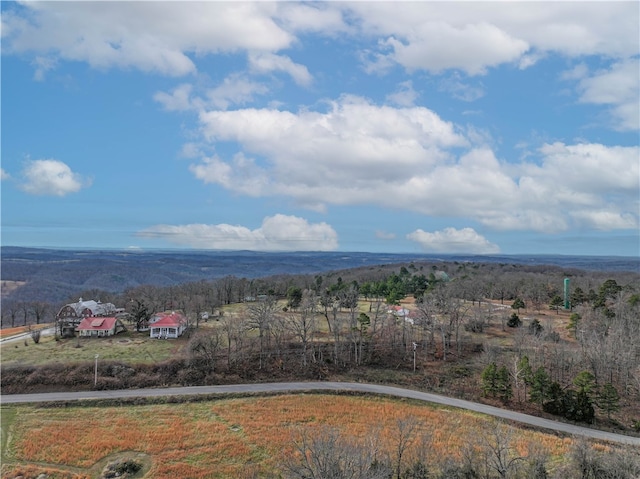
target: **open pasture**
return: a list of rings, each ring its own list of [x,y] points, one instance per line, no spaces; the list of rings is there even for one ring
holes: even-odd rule
[[[125,332],[112,337],[104,338],[82,338],[60,339],[56,340],[54,336],[43,336],[37,344],[29,337],[22,341],[8,342],[1,345],[1,360],[3,365],[19,364],[24,365],[39,365],[55,363],[65,363],[92,362],[97,353],[100,361],[106,360],[117,361],[133,364],[144,364],[160,362],[170,358],[181,351],[189,339],[184,338],[168,341],[149,338],[149,333]]]
[[[145,457],[144,477],[162,478],[196,478],[262,477],[277,472],[285,456],[293,452],[293,441],[301,431],[327,426],[337,428],[354,439],[377,438],[384,453],[392,454],[399,419],[415,418],[419,424],[414,445],[424,444],[420,436],[428,438],[430,459],[459,454],[463,446],[493,423],[493,419],[469,412],[379,397],[302,394],[264,397],[231,398],[193,403],[107,407],[40,408],[29,406],[4,407],[2,412],[3,420],[2,429],[7,438],[2,451],[2,477],[9,479],[22,474],[27,478],[46,472],[49,478],[77,479],[98,477],[107,459],[126,453]],[[513,443],[520,454],[526,455],[530,444],[535,444],[556,459],[562,457],[573,443],[571,439],[525,429],[514,429]],[[417,451],[410,449],[408,457]]]

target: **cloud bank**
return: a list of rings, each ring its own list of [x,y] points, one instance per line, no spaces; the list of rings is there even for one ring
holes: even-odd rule
[[[466,217],[497,230],[524,230],[548,233],[562,232],[579,225],[604,230],[635,228],[638,224],[639,148],[586,143],[568,144],[558,142],[541,146],[532,160],[517,163],[499,159],[474,131],[465,132],[463,128],[443,119],[427,108],[378,106],[360,97],[346,96],[331,102],[328,112],[301,111],[297,113],[268,109],[244,109],[229,111],[204,111],[199,117],[204,142],[213,145],[223,144],[236,145],[239,151],[231,158],[207,157],[189,167],[195,177],[206,183],[221,185],[231,191],[252,196],[285,196],[313,210],[326,211],[328,206],[373,204],[382,207],[407,210],[438,217]]]
[[[419,229],[407,235],[407,239],[418,243],[425,252],[432,253],[458,253],[481,254],[495,254],[500,252],[499,247],[488,240],[471,228],[466,228],[458,229],[450,227],[439,231],[429,232]]]
[[[338,247],[338,235],[332,227],[325,223],[310,223],[305,219],[299,217],[279,214],[264,218],[261,227],[253,230],[241,225],[217,224],[157,225],[138,232],[137,236],[143,238],[161,238],[173,244],[201,249],[235,250],[274,251],[335,251]]]

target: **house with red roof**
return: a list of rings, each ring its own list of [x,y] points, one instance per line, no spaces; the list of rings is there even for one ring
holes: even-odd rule
[[[125,327],[119,318],[113,317],[85,317],[76,328],[79,336],[88,337],[101,337],[112,336],[126,330]]]
[[[156,313],[150,320],[149,328],[151,338],[166,339],[175,339],[182,335],[186,329],[188,324],[187,319],[183,313],[179,311],[171,311],[169,312]]]

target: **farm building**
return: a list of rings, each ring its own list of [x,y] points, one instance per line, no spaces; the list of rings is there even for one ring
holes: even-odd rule
[[[88,337],[101,337],[112,336],[126,330],[120,319],[113,317],[85,317],[80,323],[77,328],[79,336]]]
[[[178,311],[172,311],[170,312],[157,313],[151,318],[149,326],[151,338],[166,339],[173,339],[177,338],[183,334],[187,327],[187,319],[184,314]]]
[[[117,308],[111,303],[104,303],[94,300],[84,301],[81,297],[77,303],[69,303],[62,307],[56,316],[56,320],[68,323],[80,323],[84,317],[102,317],[113,316],[122,310]]]

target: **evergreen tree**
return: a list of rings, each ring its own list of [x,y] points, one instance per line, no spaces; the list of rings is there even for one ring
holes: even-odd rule
[[[573,383],[577,388],[579,392],[581,392],[589,396],[591,395],[595,388],[595,377],[588,371],[582,371],[574,378]]]
[[[512,398],[513,394],[509,371],[505,366],[501,366],[496,373],[496,381],[497,395],[503,402],[507,402]]]
[[[522,309],[526,308],[525,302],[520,298],[515,298],[513,303],[511,307],[519,312],[520,309]]]
[[[524,355],[519,361],[517,365],[517,368],[519,372],[519,376],[523,382],[525,386],[525,400],[527,395],[527,388],[531,385],[533,378],[533,372],[529,360],[528,356]]]
[[[620,397],[615,387],[610,383],[606,383],[603,387],[598,396],[597,403],[596,403],[598,407],[607,413],[608,419],[611,419],[611,412],[619,411],[620,407]]]
[[[484,397],[489,396],[494,397],[498,391],[497,380],[497,366],[495,362],[492,362],[483,370],[481,378],[482,380],[482,388]]]
[[[569,324],[567,325],[567,329],[572,330],[574,333],[574,337],[578,338],[577,337],[577,333],[579,320],[581,319],[581,315],[577,313],[572,313],[569,319]]]
[[[548,374],[544,368],[541,366],[533,373],[530,388],[530,400],[541,405],[547,400],[551,384],[551,380]]]
[[[514,328],[519,327],[523,323],[522,322],[517,313],[514,312],[509,319],[507,323],[508,326]]]
[[[554,295],[549,304],[550,309],[555,310],[557,315],[558,313],[559,315],[559,310],[563,307],[564,303],[564,302],[563,298],[559,295]]]
[[[579,391],[567,390],[563,397],[563,416],[567,419],[579,422],[592,423],[595,416],[592,400],[585,391]]]
[[[543,411],[556,415],[565,416],[566,406],[565,401],[566,397],[559,383],[553,382],[548,385],[543,404]]]
[[[529,326],[529,330],[530,334],[537,336],[541,334],[544,329],[544,328],[540,323],[538,319],[533,319],[530,324]]]

